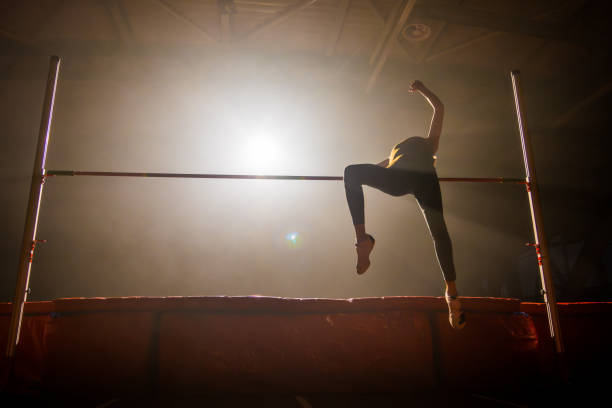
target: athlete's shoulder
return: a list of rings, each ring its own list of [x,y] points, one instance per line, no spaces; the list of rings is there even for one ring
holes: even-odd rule
[[[412,144],[426,143],[427,141],[427,139],[419,136],[413,136],[405,139],[396,146]]]

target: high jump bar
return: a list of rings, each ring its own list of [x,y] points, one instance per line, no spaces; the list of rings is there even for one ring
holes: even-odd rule
[[[37,241],[36,236],[41,198],[46,178],[55,175],[71,176],[82,175],[98,176],[200,178],[263,179],[292,180],[342,180],[342,177],[316,176],[215,175],[203,174],[151,173],[85,172],[58,170],[46,171],[45,166],[58,76],[61,59],[56,56],[51,56],[42,115],[31,183],[21,248],[17,280],[11,314],[6,352],[11,368],[19,339],[24,307],[29,292],[28,287],[32,261]],[[523,151],[524,165],[526,175],[525,179],[484,178],[440,178],[439,181],[514,183],[525,184],[529,200],[534,237],[544,297],[547,309],[549,326],[557,354],[564,361],[564,347],[561,334],[558,311],[552,276],[547,242],[542,223],[543,219],[530,136],[527,127],[522,98],[522,93],[519,77],[519,70],[510,72],[512,82],[517,121]]]
[[[44,177],[63,176],[92,176],[115,177],[165,178],[215,179],[252,179],[275,180],[293,180],[316,181],[342,181],[344,177],[338,176],[306,176],[284,175],[262,175],[240,174],[209,174],[187,173],[166,173],[144,172],[118,172],[96,171],[53,170],[47,170]],[[470,178],[456,177],[454,178],[438,178],[442,182],[461,182],[484,183],[501,183],[528,184],[527,180],[523,178],[505,178],[501,177],[491,178]]]

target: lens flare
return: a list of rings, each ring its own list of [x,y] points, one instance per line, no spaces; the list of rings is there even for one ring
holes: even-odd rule
[[[287,234],[286,233],[285,239],[287,244],[289,248],[297,248],[300,246],[301,242],[301,238],[298,232],[291,232]]]

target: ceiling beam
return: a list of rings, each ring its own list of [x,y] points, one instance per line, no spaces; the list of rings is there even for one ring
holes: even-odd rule
[[[331,32],[326,50],[326,56],[334,56],[338,43],[340,39],[348,11],[350,7],[352,0],[338,0],[336,10],[333,28]]]
[[[312,5],[319,0],[301,0],[286,8],[272,18],[258,25],[252,29],[243,34],[236,38],[237,41],[241,41],[253,38],[258,34],[265,30],[277,25],[283,22],[290,17],[304,9]]]
[[[470,46],[488,39],[496,37],[504,33],[503,31],[492,31],[490,32],[486,32],[468,40],[442,50],[430,55],[425,58],[425,61],[428,62],[444,55],[466,48]],[[568,2],[566,2],[559,6],[552,8],[540,13],[532,20],[534,24],[537,22],[541,22],[541,19],[551,15],[566,6]],[[444,24],[448,23],[446,20]],[[570,0],[571,3],[574,0]]]
[[[444,49],[432,54],[425,58],[426,63],[440,57],[471,46],[475,44],[491,38],[493,38],[502,34],[502,32],[498,31],[488,32],[477,36],[468,40]]]
[[[432,49],[434,48],[438,41],[441,35],[445,30],[447,26],[447,22],[442,22],[442,24],[440,28],[436,32],[424,51],[422,55],[419,57],[418,62],[422,63],[422,62],[426,61],[424,60],[429,57]]]
[[[124,7],[122,0],[112,0],[104,3],[103,6],[108,14],[111,22],[115,30],[120,41],[125,43],[133,39],[133,31],[129,16]]]
[[[401,8],[403,1],[399,0],[393,6],[385,22],[383,29],[380,34],[379,39],[371,55],[369,62],[370,65],[374,64],[380,54],[380,52],[387,41],[393,27],[396,22],[399,15],[401,11]],[[376,10],[376,14],[379,15],[378,9],[374,7]]]
[[[442,6],[437,6],[426,3],[414,7],[413,15],[416,17],[423,17],[445,21],[448,23],[482,28],[490,30],[530,36],[561,41],[570,41],[571,37],[566,24],[546,22],[535,18],[526,18],[511,16],[449,4]]]
[[[205,30],[199,25],[191,19],[185,16],[164,0],[151,0],[164,9],[168,13],[177,19],[191,26],[199,32],[200,32],[205,39],[209,42],[213,43],[217,43],[219,42],[215,39]]]
[[[0,37],[4,37],[16,42],[22,45],[32,45],[34,44],[30,41],[25,39],[11,31],[0,28]]]
[[[233,0],[218,0],[219,16],[220,20],[219,20],[221,36],[221,42],[227,45],[231,43],[233,35],[232,31],[233,21],[233,15],[236,14],[236,7]]]
[[[571,108],[563,114],[556,118],[553,122],[553,126],[556,127],[562,126],[566,124],[574,117],[584,108],[594,102],[598,99],[604,96],[608,93],[612,91],[612,80],[610,80]]]
[[[368,81],[366,88],[366,93],[369,93],[373,87],[386,61],[389,54],[396,42],[398,35],[411,13],[417,0],[404,0],[401,13],[385,42]]]

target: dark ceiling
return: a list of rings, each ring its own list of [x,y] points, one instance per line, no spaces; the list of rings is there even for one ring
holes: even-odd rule
[[[376,62],[376,51],[386,46],[385,35],[395,29],[398,38],[387,46],[389,59],[416,64],[447,65],[457,64],[486,69],[506,68],[510,63],[520,63],[522,68],[553,75],[596,62],[600,76],[608,72],[609,6],[606,1],[574,0],[505,1],[475,0],[270,0],[263,1],[235,0],[7,0],[0,5],[0,53],[4,56],[49,55],[103,56],[134,53],[159,56],[176,54],[178,50],[198,54],[211,54],[240,51],[335,56],[370,57]],[[5,66],[1,74],[7,75],[11,68]]]
[[[61,74],[65,78],[95,78],[108,72],[109,60],[140,59],[139,64],[156,59],[200,59],[216,60],[231,55],[256,54],[288,59],[299,58],[298,65],[309,59],[309,69],[342,66],[344,76],[356,75],[369,92],[387,78],[406,77],[432,72],[442,76],[462,72],[484,75],[518,69],[527,73],[539,83],[555,89],[565,82],[563,102],[555,106],[548,121],[558,125],[581,119],[579,114],[586,107],[606,97],[612,88],[608,17],[611,10],[610,2],[595,0],[518,0],[513,2],[496,0],[122,0],[7,0],[0,4],[0,78],[43,79],[46,66],[33,59],[43,56],[59,55],[72,61]],[[121,75],[137,75],[133,65],[121,69]]]

